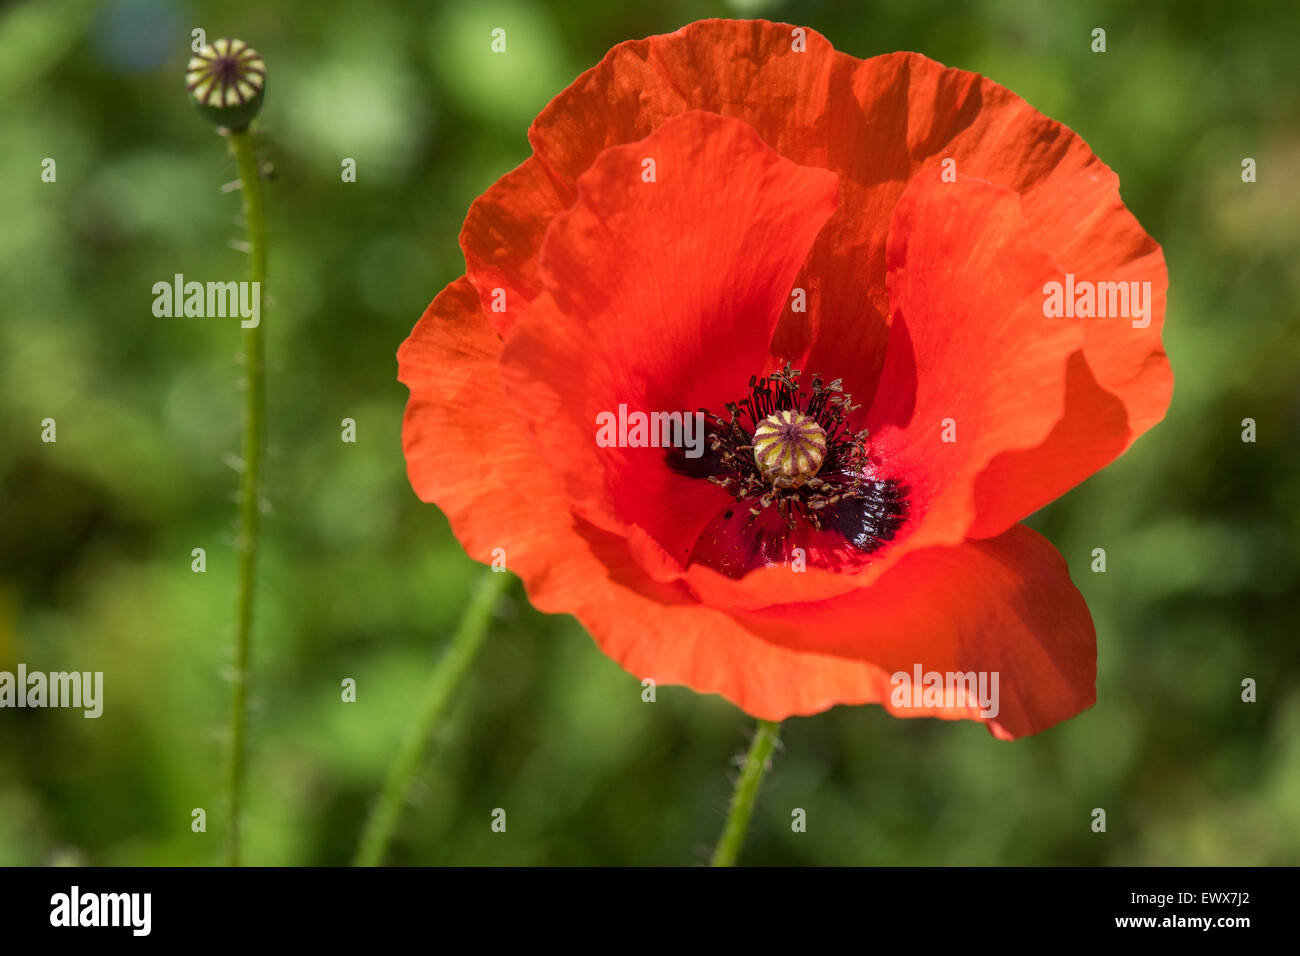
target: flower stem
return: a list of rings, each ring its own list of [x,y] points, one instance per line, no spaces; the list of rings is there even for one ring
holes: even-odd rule
[[[243,328],[243,357],[246,374],[245,416],[239,506],[237,615],[227,781],[228,797],[227,866],[241,865],[241,800],[246,759],[245,734],[256,563],[259,549],[262,456],[265,440],[265,373],[264,344],[259,310],[259,325]],[[246,129],[229,134],[239,173],[250,252],[250,279],[257,284],[254,296],[265,293],[266,263],[265,221],[259,173],[254,144],[250,132]]]
[[[779,740],[780,726],[778,722],[758,720],[756,731],[734,790],[729,814],[722,834],[711,861],[712,867],[734,866],[742,847],[759,790],[768,768],[771,756]]]
[[[446,650],[432,672],[417,716],[391,768],[383,791],[366,824],[354,862],[358,866],[376,866],[382,863],[413,780],[420,766],[426,747],[434,729],[484,641],[494,608],[509,583],[510,575],[492,570],[480,581],[467,606]]]

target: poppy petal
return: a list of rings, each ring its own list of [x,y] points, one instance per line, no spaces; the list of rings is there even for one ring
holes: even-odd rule
[[[546,290],[510,330],[503,356],[503,376],[512,402],[529,421],[538,446],[539,462],[560,469],[574,510],[602,528],[632,535],[645,548],[650,565],[669,572],[683,568],[702,527],[731,497],[718,486],[673,472],[663,447],[661,429],[624,430],[622,422],[659,413],[693,416],[701,409],[716,411],[747,393],[747,381],[761,367],[792,280],[818,231],[833,211],[837,194],[834,174],[796,165],[770,151],[746,123],[693,111],[664,123],[644,142],[607,149],[580,180],[578,202],[553,220],[540,261]],[[616,418],[618,434],[603,431]]]
[[[703,20],[669,34],[621,43],[546,106],[528,132],[536,157],[561,184],[574,182],[605,148],[642,137],[680,111],[701,109],[746,121],[776,152],[798,163],[848,173],[869,169],[866,185],[853,176],[841,175],[842,200],[829,226],[816,241],[794,286],[803,291],[802,304],[787,299],[772,354],[801,368],[817,367],[828,380],[842,376],[859,399],[867,399],[882,360],[888,332],[888,305],[883,288],[885,239],[893,203],[906,181],[910,163],[904,152],[886,157],[879,144],[906,128],[906,113],[885,114],[894,104],[865,104],[852,94],[859,60],[836,52],[816,30],[760,20]],[[819,340],[829,343],[810,359],[810,344]],[[853,302],[852,312],[840,313],[832,303]],[[883,180],[893,185],[878,195],[872,189]],[[823,337],[823,326],[835,334]]]
[[[550,221],[572,202],[557,189],[549,174],[532,157],[501,178],[471,204],[460,235],[460,243],[466,259],[466,274],[478,291],[485,313],[497,331],[503,335],[542,289],[537,256]]]
[[[963,176],[952,182],[917,180],[898,203],[890,233],[888,287],[894,313],[889,350],[868,419],[871,456],[883,478],[894,478],[908,485],[909,517],[889,551],[955,542],[964,539],[975,517],[973,488],[980,472],[997,453],[1039,446],[1065,414],[1067,360],[1082,346],[1083,319],[1045,317],[1043,286],[1059,268],[1031,239],[1015,192]]]
[[[605,147],[641,138],[672,115],[694,107],[744,119],[774,149],[797,163],[833,169],[840,175],[841,198],[834,218],[815,244],[795,284],[805,292],[804,312],[787,307],[773,341],[773,357],[843,380],[859,400],[869,401],[884,358],[890,317],[884,282],[887,233],[891,213],[907,183],[918,175],[940,176],[945,159],[958,171],[1011,188],[1021,195],[1025,218],[1037,241],[1068,271],[1100,281],[1152,281],[1154,297],[1150,325],[1120,335],[1096,322],[1085,333],[1085,353],[1097,384],[1124,403],[1129,429],[1123,448],[1164,415],[1172,381],[1160,342],[1166,281],[1161,249],[1122,204],[1117,176],[1068,128],[1037,111],[1015,93],[978,74],[947,67],[920,54],[899,52],[863,60],[835,51],[824,37],[806,28],[764,21],[703,20],[669,34],[621,43],[550,103],[528,131],[536,156],[564,193]],[[1108,449],[1085,459],[1080,467],[1100,467],[1113,458],[1106,422],[1085,413],[1073,416],[1062,429],[1072,443]],[[1053,485],[1058,495],[1087,475],[1072,467]],[[1040,467],[1059,462],[1060,455],[1047,448]]]
[[[537,474],[535,451],[518,422],[510,415],[500,383],[498,364],[501,342],[482,309],[477,289],[463,276],[438,293],[398,352],[399,380],[411,390],[403,421],[403,445],[410,484],[422,500],[439,504],[466,551],[477,560],[489,561],[494,548],[507,546],[502,533],[519,505],[520,489],[533,489],[537,495],[546,494],[545,473]],[[526,522],[515,529],[510,544],[521,560],[531,552],[544,553],[549,546],[544,529]],[[481,456],[492,455],[492,468],[479,468]],[[513,568],[516,554],[507,554]],[[555,509],[536,509],[549,514]]]
[[[1086,709],[1095,702],[1096,634],[1087,605],[1070,580],[1065,560],[1047,540],[1021,524],[995,538],[911,552],[869,588],[820,604],[783,606],[736,616],[745,625],[790,649],[869,662],[888,675],[924,673],[983,673],[989,689],[997,686],[996,715],[985,711],[977,701],[931,706],[895,693],[901,681],[884,689],[877,700],[895,715],[984,720],[994,735],[1007,740],[1039,732]],[[781,709],[773,708],[763,715],[775,720]]]

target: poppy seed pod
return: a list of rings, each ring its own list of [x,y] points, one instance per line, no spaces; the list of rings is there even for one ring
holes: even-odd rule
[[[814,418],[791,409],[783,409],[764,418],[755,428],[752,437],[756,462],[762,474],[770,480],[800,483],[816,475],[822,464],[827,450],[826,434]]]
[[[190,59],[186,69],[186,87],[198,111],[212,123],[236,131],[245,129],[260,109],[264,96],[266,80],[265,64],[260,53],[239,39],[218,39]]]

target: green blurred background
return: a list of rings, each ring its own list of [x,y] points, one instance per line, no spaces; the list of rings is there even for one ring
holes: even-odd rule
[[[151,285],[178,272],[199,280],[242,277],[237,194],[217,191],[236,171],[223,143],[186,103],[181,82],[193,28],[250,41],[270,65],[262,145],[277,174],[269,186],[270,505],[257,618],[246,859],[257,864],[344,864],[479,568],[465,557],[436,508],[418,503],[405,479],[394,352],[434,293],[463,270],[456,235],[471,199],[527,155],[526,125],[546,101],[614,44],[709,16],[764,15],[812,26],[854,56],[909,48],[992,77],[1073,128],[1121,175],[1125,202],[1164,246],[1172,279],[1165,339],[1177,379],[1170,416],[1120,461],[1032,519],[1063,551],[1098,623],[1098,706],[1037,738],[1000,744],[976,724],[892,719],[877,708],[846,708],[789,722],[742,860],[763,863],[1300,864],[1300,698],[1297,644],[1300,247],[1300,6],[1273,2],[1013,3],[556,2],[184,2],[44,0],[8,5],[0,17],[0,667],[105,671],[105,712],[98,721],[69,710],[0,710],[0,863],[203,864],[220,860],[223,741],[233,629],[234,471],[241,416],[234,321],[154,318]],[[603,656],[573,620],[531,610],[516,585],[456,705],[437,735],[389,857],[399,863],[697,863],[721,830],[732,760],[752,723],[724,701],[672,687],[642,704],[639,683]],[[507,28],[508,55],[488,53],[490,30]],[[1107,548],[1109,573],[1089,573],[1092,548]],[[357,159],[358,182],[340,183],[341,158]],[[1258,680],[1258,703],[1240,701],[1242,678]],[[1092,808],[1108,810],[1108,833],[1090,831]],[[207,548],[208,572],[191,573],[192,548]],[[1109,33],[1104,56],[1088,49],[1095,26]],[[1239,164],[1255,157],[1259,182],[1242,184]],[[357,420],[357,444],[340,442],[342,418]],[[57,183],[40,182],[42,158],[57,159]],[[490,832],[495,807],[508,809],[508,833]],[[357,703],[340,701],[342,678],[357,679]],[[57,419],[57,444],[39,441],[45,417]],[[190,831],[194,807],[208,810],[208,832]],[[792,808],[807,810],[807,833],[791,832]],[[1245,417],[1258,421],[1258,443],[1240,441]]]

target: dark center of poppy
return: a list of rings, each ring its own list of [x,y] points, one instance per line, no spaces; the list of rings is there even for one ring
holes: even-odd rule
[[[768,376],[750,378],[750,395],[741,401],[725,403],[726,419],[705,410],[708,454],[691,460],[675,449],[667,458],[678,473],[706,479],[730,492],[746,510],[728,510],[726,519],[741,518],[751,525],[768,509],[774,508],[792,531],[802,523],[814,529],[838,532],[851,547],[869,554],[894,536],[907,517],[907,489],[896,480],[868,477],[867,430],[852,431],[847,419],[856,408],[839,379],[826,383],[814,373],[809,388],[800,388],[800,371],[788,366]]]

